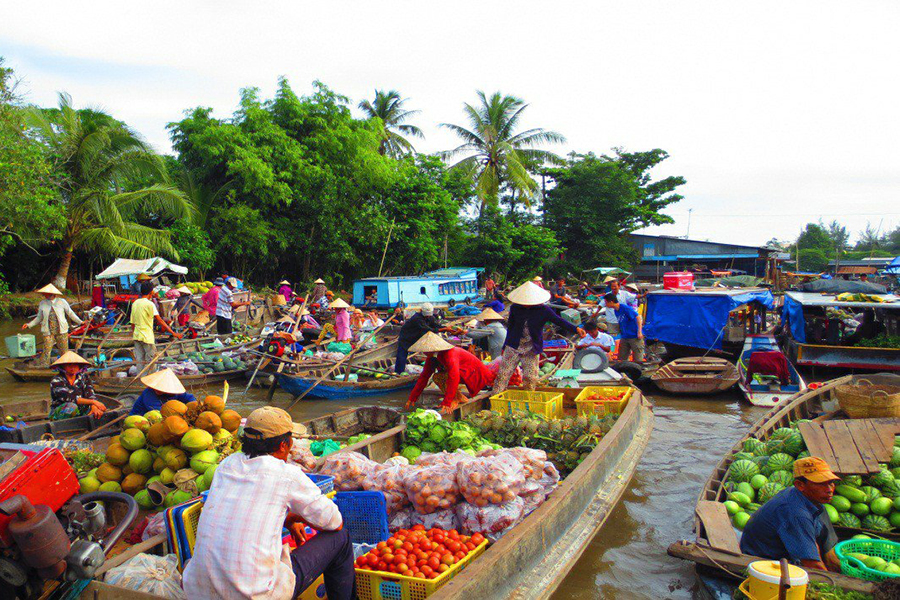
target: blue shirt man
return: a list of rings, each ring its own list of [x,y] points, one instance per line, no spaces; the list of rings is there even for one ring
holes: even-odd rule
[[[834,566],[835,559],[832,548],[837,539],[829,520],[823,516],[824,510],[823,505],[831,500],[837,478],[824,460],[814,457],[795,460],[794,470],[795,482],[794,487],[782,491],[755,512],[745,527],[741,538],[740,547],[743,553],[774,560],[785,558],[806,567],[827,570],[826,563]]]
[[[615,310],[615,314],[619,325],[620,337],[623,339],[634,339],[638,338],[639,326],[638,321],[640,318],[636,310],[629,305],[620,303]]]
[[[186,392],[185,388],[171,369],[164,369],[141,378],[141,382],[147,387],[135,401],[129,415],[142,415],[153,410],[160,410],[163,404],[170,400],[178,400],[185,403],[196,400],[194,396]]]

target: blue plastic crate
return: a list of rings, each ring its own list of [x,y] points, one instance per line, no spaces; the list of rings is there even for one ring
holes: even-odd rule
[[[357,491],[355,492],[338,492],[333,499],[341,512],[344,527],[348,532],[352,543],[360,543],[373,544],[390,538],[385,499],[383,493],[376,491]]]
[[[319,488],[323,494],[327,494],[333,491],[334,487],[334,476],[311,473],[307,473],[307,475]]]

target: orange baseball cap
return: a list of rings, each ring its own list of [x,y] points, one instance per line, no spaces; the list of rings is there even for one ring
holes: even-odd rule
[[[795,461],[793,467],[793,473],[795,478],[802,477],[810,481],[817,483],[839,480],[840,478],[832,472],[829,466],[823,459],[816,457],[807,457]]]

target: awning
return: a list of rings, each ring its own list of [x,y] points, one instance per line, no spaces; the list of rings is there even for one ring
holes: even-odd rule
[[[106,269],[96,276],[96,279],[112,279],[120,277],[134,276],[144,273],[154,276],[165,271],[171,271],[171,272],[184,275],[188,273],[188,268],[172,263],[165,259],[158,257],[147,259],[130,259],[118,258]]]
[[[837,272],[838,275],[844,275],[861,274],[872,275],[876,274],[877,270],[875,267],[857,266],[848,266],[846,267],[840,267]]]
[[[613,267],[596,267],[596,268],[584,270],[583,273],[594,273],[605,276],[612,275],[623,275],[627,276],[632,274],[631,273],[619,268]]]

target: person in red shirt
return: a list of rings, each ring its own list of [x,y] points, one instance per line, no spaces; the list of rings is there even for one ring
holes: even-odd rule
[[[419,377],[406,405],[408,410],[414,406],[425,388],[433,377],[435,383],[444,394],[441,411],[448,413],[467,400],[459,389],[461,383],[465,385],[471,395],[475,395],[485,388],[493,384],[496,373],[473,354],[461,348],[455,347],[435,333],[428,332],[409,348],[409,352],[424,352],[427,357],[423,370]]]

